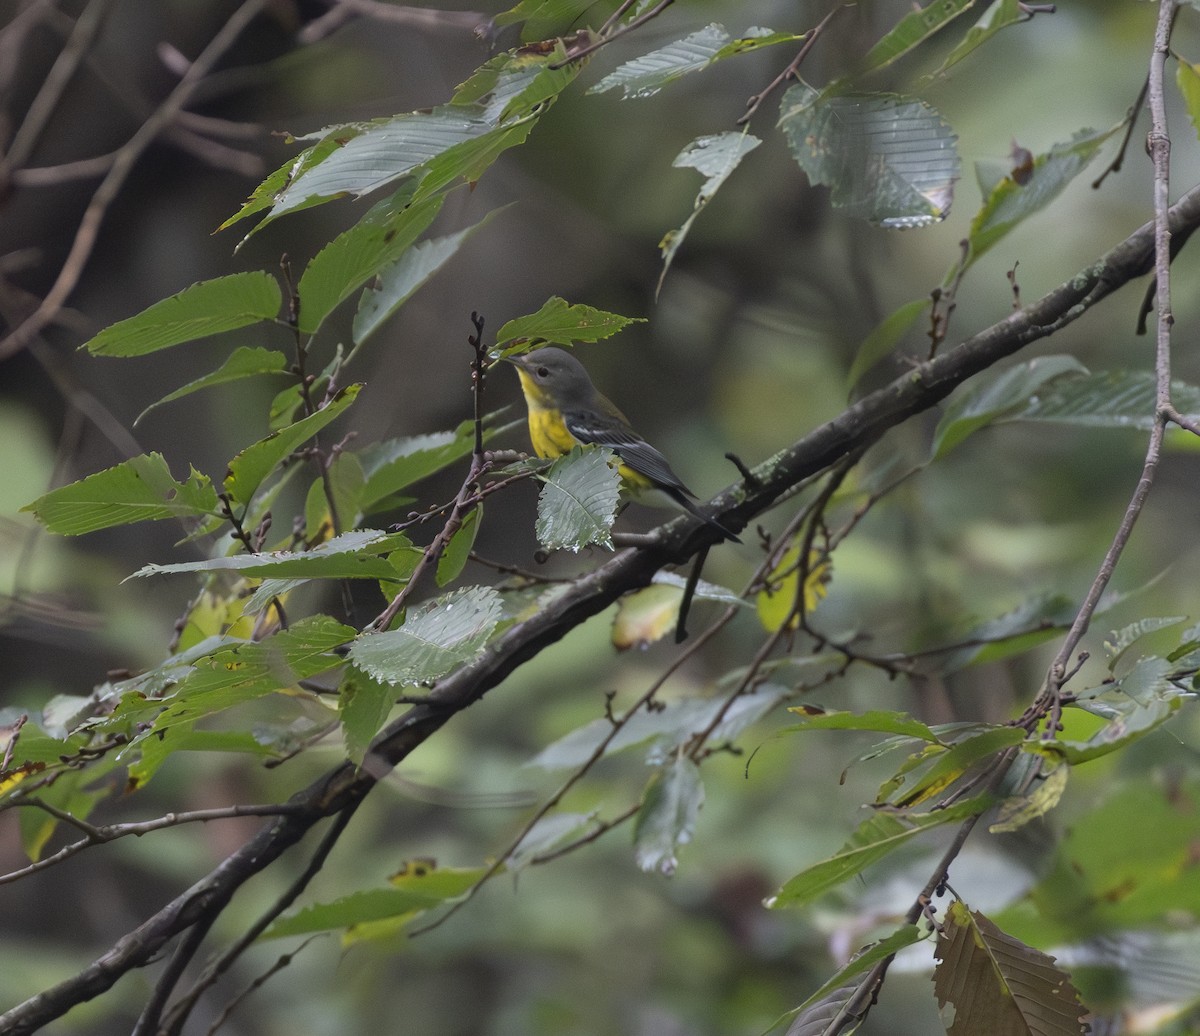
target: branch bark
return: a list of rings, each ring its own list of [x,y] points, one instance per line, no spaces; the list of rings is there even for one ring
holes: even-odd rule
[[[503,633],[479,659],[444,678],[430,694],[428,703],[415,706],[379,733],[361,769],[346,761],[289,799],[287,814],[274,819],[214,870],[125,936],[78,974],[0,1015],[0,1030],[10,1036],[32,1033],[81,1003],[104,993],[124,974],[153,960],[169,941],[198,925],[208,927],[246,881],[272,864],[323,819],[356,808],[382,777],[458,713],[484,696],[529,659],[629,591],[646,586],[661,567],[682,562],[721,537],[713,530],[684,515],[656,531],[644,545],[623,551],[577,581],[551,605]],[[710,502],[711,514],[738,532],[787,490],[851,453],[875,444],[889,429],[932,407],[970,377],[1079,318],[1116,289],[1153,268],[1155,227],[1149,222],[1089,266],[1039,300],[877,390],[754,469],[754,479],[730,487]],[[1200,227],[1200,190],[1198,186],[1181,198],[1168,214],[1172,233]]]

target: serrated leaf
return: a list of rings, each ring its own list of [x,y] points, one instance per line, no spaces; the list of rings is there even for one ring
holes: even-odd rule
[[[706,177],[693,205],[693,211],[679,228],[668,233],[659,244],[664,260],[658,284],[659,290],[678,250],[682,245],[695,221],[710,202],[717,191],[745,157],[762,142],[744,131],[701,136],[695,139],[676,156],[672,163],[674,168],[693,168]]]
[[[650,780],[634,823],[635,856],[639,867],[646,872],[656,872],[668,877],[674,874],[678,867],[677,854],[678,847],[691,841],[698,816],[704,800],[704,789],[698,766],[690,758],[680,756],[658,771]]]
[[[1035,358],[971,381],[965,389],[955,394],[947,406],[934,434],[932,454],[936,459],[942,457],[973,433],[1007,415],[1028,407],[1051,382],[1069,375],[1088,375],[1088,369],[1079,361],[1070,355],[1053,355]]]
[[[390,198],[376,205],[353,227],[334,238],[307,265],[298,285],[300,303],[298,326],[303,333],[314,334],[332,310],[377,274],[402,256],[437,216],[445,196],[434,196],[418,202],[412,202],[412,188],[403,188]]]
[[[339,147],[355,132],[348,127],[339,127],[337,132],[331,132],[316,144],[304,150],[298,155],[288,160],[270,174],[252,193],[242,207],[219,226],[218,231],[226,229],[238,221],[270,208],[290,183],[312,167],[320,163]]]
[[[143,410],[134,421],[135,426],[148,414],[158,407],[204,389],[262,374],[277,374],[286,373],[289,362],[285,355],[277,351],[259,347],[239,347],[213,372],[189,383],[163,397]]]
[[[64,535],[78,535],[116,526],[172,518],[182,519],[218,514],[217,494],[209,479],[193,469],[188,480],[182,484],[174,480],[162,454],[150,453],[133,459],[46,494],[21,510],[31,512],[51,531]]]
[[[970,1036],[982,1032],[1018,1036],[1025,1033],[1041,1036],[1084,1036],[1090,1028],[1082,1021],[1085,1011],[1067,974],[1055,966],[1054,958],[1030,947],[1009,936],[981,913],[971,911],[960,901],[954,901],[946,913],[934,953],[938,961],[933,978],[935,992],[948,1036]]]
[[[1025,407],[1006,416],[1009,421],[1041,421],[1095,428],[1128,428],[1141,431],[1150,429],[1155,422],[1156,394],[1155,375],[1149,371],[1110,371],[1092,373],[1064,379],[1050,390],[1029,401]],[[1200,416],[1200,388],[1174,380],[1171,386],[1172,402],[1181,413],[1194,419]]]
[[[575,25],[581,15],[594,6],[595,0],[522,0],[516,6],[495,16],[494,23],[499,26],[524,22],[521,38],[524,42],[545,40],[560,34]]]
[[[519,340],[535,343],[539,346],[547,344],[569,345],[575,342],[594,342],[611,336],[632,323],[644,323],[646,318],[629,318],[584,305],[572,305],[560,297],[553,296],[536,313],[507,321],[496,334],[496,346],[500,347]]]
[[[211,571],[235,571],[247,576],[304,579],[331,578],[335,579],[360,578],[395,580],[397,573],[396,566],[386,558],[394,551],[411,552],[418,557],[420,553],[405,535],[374,530],[357,530],[340,535],[305,552],[282,551],[256,554],[241,554],[198,561],[162,565],[148,564],[127,578],[177,573]]]
[[[396,883],[391,886],[359,891],[327,903],[315,904],[283,915],[264,932],[261,938],[268,939],[339,929],[387,919],[410,919],[420,913],[461,895],[470,889],[483,874],[481,869],[429,869],[418,879]]]
[[[623,89],[623,99],[645,98],[655,94],[668,84],[688,74],[699,71],[718,61],[734,55],[781,43],[803,39],[802,35],[775,32],[761,28],[749,28],[741,39],[733,40],[721,24],[712,23],[701,29],[650,53],[626,62],[588,90],[588,94],[599,94],[619,87]]]
[[[436,571],[436,581],[439,587],[444,586],[458,577],[467,563],[477,535],[483,514],[483,507],[481,503],[465,515],[460,526],[454,533],[438,561]]]
[[[713,23],[703,28],[650,53],[626,62],[588,90],[588,94],[599,94],[618,87],[623,89],[625,99],[650,97],[669,83],[687,74],[705,68],[731,39],[723,26]]]
[[[992,803],[991,796],[984,795],[957,803],[945,809],[923,814],[898,814],[882,812],[873,814],[859,826],[848,843],[834,856],[808,868],[788,880],[766,904],[770,908],[799,906],[806,903],[884,858],[924,831],[945,824],[957,822],[985,811]]]
[[[1018,184],[1011,175],[1005,176],[992,190],[984,190],[985,202],[972,221],[969,238],[970,258],[972,263],[1024,220],[1053,201],[1090,161],[1102,145],[1115,133],[1123,127],[1124,123],[1104,131],[1080,130],[1069,143],[1055,145],[1050,150],[1034,158],[1032,172]],[[991,179],[981,172],[981,179]]]
[[[784,94],[779,122],[794,157],[813,182],[830,185],[832,203],[850,214],[888,228],[921,227],[940,221],[949,211],[960,166],[956,148],[956,136],[933,108],[916,99],[884,94],[823,96],[805,84],[796,84]]]
[[[365,289],[361,297],[353,323],[353,342],[359,346],[389,318],[458,251],[464,241],[487,223],[494,213],[490,213],[483,219],[460,232],[416,243],[397,260],[379,271],[376,284]]]
[[[348,758],[357,763],[361,763],[372,739],[382,727],[395,703],[396,693],[394,687],[373,679],[367,674],[349,666],[338,689],[338,711]]]
[[[864,375],[893,350],[895,346],[919,318],[931,308],[932,300],[927,297],[907,302],[894,311],[872,330],[859,346],[847,377],[847,388],[852,389]]]
[[[261,271],[234,274],[195,284],[131,317],[110,326],[81,346],[95,355],[127,357],[143,355],[186,342],[243,327],[277,317],[282,299],[279,286],[274,276]]]
[[[975,25],[966,34],[963,39],[947,56],[937,70],[921,79],[923,85],[941,76],[950,68],[962,60],[992,36],[1002,29],[1028,19],[1021,9],[1020,0],[998,0],[988,8]]]
[[[323,407],[315,413],[268,436],[238,453],[230,462],[224,485],[225,489],[234,500],[243,504],[248,503],[257,489],[278,464],[319,431],[333,421],[354,402],[363,385],[355,384],[342,389]]]
[[[1079,707],[1106,720],[1106,724],[1086,741],[1059,739],[1053,745],[1071,765],[1089,761],[1104,756],[1140,739],[1170,720],[1193,696],[1171,687],[1160,695],[1142,704],[1118,692],[1109,690],[1077,703]]]
[[[890,64],[928,39],[974,5],[974,0],[933,0],[924,7],[912,10],[905,14],[890,31],[871,48],[858,71],[860,75]]]
[[[138,721],[140,732],[130,745],[135,749],[144,738],[164,736],[164,732],[273,693],[295,687],[298,682],[341,666],[344,659],[335,651],[352,640],[357,631],[325,615],[308,616],[269,637],[253,642],[218,638],[193,650],[187,658],[176,656],[134,682],[108,718],[96,728],[118,730],[131,719]],[[158,697],[147,697],[147,688],[162,687]]]
[[[577,551],[592,544],[612,549],[611,528],[619,501],[621,479],[610,450],[575,447],[570,453],[558,459],[543,477],[544,484],[538,500],[538,516],[534,531],[539,541],[547,550],[566,549]]]
[[[349,651],[350,660],[375,679],[392,685],[429,683],[477,657],[482,651],[501,616],[501,601],[498,593],[490,587],[477,586],[461,589],[427,603],[408,613],[403,626],[393,630],[359,637]]]
[[[664,759],[699,733],[711,729],[710,741],[730,741],[763,716],[790,692],[786,687],[767,683],[753,694],[740,696],[730,705],[722,698],[705,700],[687,699],[670,703],[658,710],[637,712],[625,722],[606,747],[608,755],[653,741],[651,756],[656,759]],[[584,725],[549,745],[526,765],[552,770],[576,768],[586,762],[613,730],[609,719],[599,719]]]

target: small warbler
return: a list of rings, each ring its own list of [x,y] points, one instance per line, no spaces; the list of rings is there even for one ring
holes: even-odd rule
[[[576,446],[593,444],[611,449],[619,458],[623,488],[631,495],[655,490],[680,508],[721,532],[729,540],[740,542],[736,535],[700,511],[692,501],[694,496],[674,472],[664,456],[631,428],[621,411],[595,388],[582,364],[568,351],[548,346],[507,360],[516,366],[527,406],[530,437],[536,455],[543,458],[559,458]]]

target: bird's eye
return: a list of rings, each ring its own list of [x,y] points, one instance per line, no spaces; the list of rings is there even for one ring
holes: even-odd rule
[[[545,378],[549,376],[549,370],[546,366],[542,366],[537,369],[537,374],[539,378]]]

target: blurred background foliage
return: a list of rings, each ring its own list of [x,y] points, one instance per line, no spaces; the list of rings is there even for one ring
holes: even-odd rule
[[[843,410],[857,345],[898,304],[928,295],[952,265],[979,201],[973,162],[1005,162],[1014,142],[1037,153],[1085,128],[1114,126],[1134,102],[1146,73],[1156,9],[1147,3],[1077,2],[1003,33],[921,93],[954,127],[965,167],[948,220],[924,231],[890,232],[844,217],[802,175],[773,126],[778,104],[769,99],[752,125],[764,140],[700,218],[655,300],[660,238],[689,214],[699,178],[670,162],[695,135],[726,130],[786,61],[781,47],[727,61],[642,101],[583,92],[620,62],[718,20],[736,35],[753,24],[800,33],[826,13],[818,3],[688,0],[598,54],[529,140],[446,205],[434,230],[449,233],[507,205],[392,322],[352,371],[367,387],[351,419],[358,443],[451,428],[470,415],[468,316],[476,309],[492,331],[553,295],[649,320],[581,353],[597,381],[703,497],[734,479],[726,449],[753,464]],[[168,522],[67,540],[39,535],[19,508],[48,489],[124,458],[79,408],[92,396],[147,449],[218,477],[231,454],[264,434],[269,389],[254,381],[197,394],[131,423],[151,401],[211,369],[231,344],[287,346],[244,331],[130,362],[75,353],[84,337],[196,281],[239,270],[301,264],[365,208],[347,200],[277,221],[234,252],[241,229],[212,232],[294,148],[278,135],[439,104],[488,56],[487,45],[464,28],[396,26],[363,17],[314,42],[302,41],[323,3],[276,0],[215,74],[192,110],[251,130],[199,155],[158,141],[113,208],[68,312],[39,348],[6,361],[0,383],[4,477],[0,481],[0,707],[38,708],[54,693],[86,694],[108,669],[156,665],[194,587],[187,578],[120,582],[143,563],[183,560]],[[756,1033],[806,997],[881,920],[903,914],[940,849],[935,836],[801,913],[764,911],[761,900],[799,868],[837,851],[890,767],[872,762],[835,777],[870,741],[859,734],[774,735],[788,718],[773,713],[738,741],[748,753],[710,759],[698,832],[671,880],[638,870],[624,828],[552,864],[494,881],[463,911],[431,933],[340,947],[335,937],[318,938],[244,1004],[223,1029],[231,1033]],[[880,504],[840,549],[816,625],[836,637],[859,634],[879,653],[942,643],[1046,590],[1081,597],[1135,484],[1145,443],[1139,433],[1008,424],[984,430]],[[560,777],[523,765],[547,744],[647,688],[675,654],[669,643],[617,656],[605,614],[570,634],[428,742],[362,809],[309,894],[320,901],[380,882],[411,856],[476,867],[498,851]],[[0,1004],[12,1003],[75,971],[259,826],[245,819],[122,841],[0,892]],[[116,148],[175,82],[164,47],[195,55],[236,4],[119,0],[36,152],[36,167],[74,161]],[[959,292],[948,344],[1000,319],[1013,307],[1012,268],[1023,300],[1038,298],[1151,217],[1141,122],[1121,172],[1092,187],[1115,143],[1047,211],[1028,221],[973,266]],[[1057,837],[1128,786],[1176,782],[1196,769],[1196,717],[1187,711],[1171,728],[1075,772],[1061,809],[1015,835],[979,837],[954,867],[954,888],[978,909],[1000,910],[1048,869]],[[1102,619],[1088,646],[1098,658],[1102,632],[1142,615],[1195,614],[1200,557],[1196,542],[1197,447],[1174,438],[1149,508],[1118,573],[1117,588],[1141,594]],[[1008,718],[1039,687],[1054,644],[1021,656],[919,681],[892,680],[861,666],[810,696],[828,707],[908,709],[930,722]],[[4,318],[46,292],[68,248],[93,182],[9,184],[0,225]],[[97,820],[285,796],[341,758],[338,739],[270,771],[238,759],[174,757],[146,793],[102,804]],[[1151,340],[1134,336],[1141,284],[1026,353],[1071,353],[1094,370],[1152,368]],[[908,7],[880,0],[845,9],[802,69],[812,84],[841,75]],[[7,125],[19,121],[82,3],[66,3],[24,42],[5,74]],[[928,987],[929,949],[893,977],[864,1032],[926,1033],[938,1022]],[[476,549],[504,563],[532,565],[534,492],[528,483],[490,503]],[[667,686],[666,700],[693,696],[752,652],[762,633],[748,613]],[[645,761],[634,751],[606,761],[564,806],[613,813],[635,802]],[[1186,250],[1175,269],[1176,377],[1198,385],[1196,258]],[[56,1032],[126,1032],[154,976],[127,977],[103,1003],[73,1012]],[[868,455],[867,472],[902,471],[927,456],[936,413],[908,421]],[[1190,188],[1200,167],[1196,133],[1175,94],[1170,95],[1175,184]],[[949,38],[876,75],[874,87],[905,89],[941,63]],[[757,558],[752,546],[714,551],[705,578],[739,587]],[[245,891],[216,932],[271,903],[289,878],[286,866]],[[244,960],[228,990],[243,987],[286,950],[267,942]],[[23,861],[13,813],[0,814],[0,864],[8,871]],[[1200,60],[1199,18],[1186,11],[1173,42],[1181,55]],[[515,377],[490,380],[488,406],[518,404]],[[352,317],[348,306],[316,349],[327,356]],[[548,571],[573,572],[599,557],[552,558]],[[872,386],[905,369],[903,355],[870,372]],[[901,349],[922,357],[929,344],[919,323]],[[448,498],[454,472],[427,488],[425,499]],[[762,523],[778,531],[791,515],[786,504]],[[648,528],[654,515],[632,510],[623,522]],[[497,445],[527,448],[519,426]],[[1114,993],[1102,967],[1091,991]],[[0,3],[6,22],[26,4]]]

